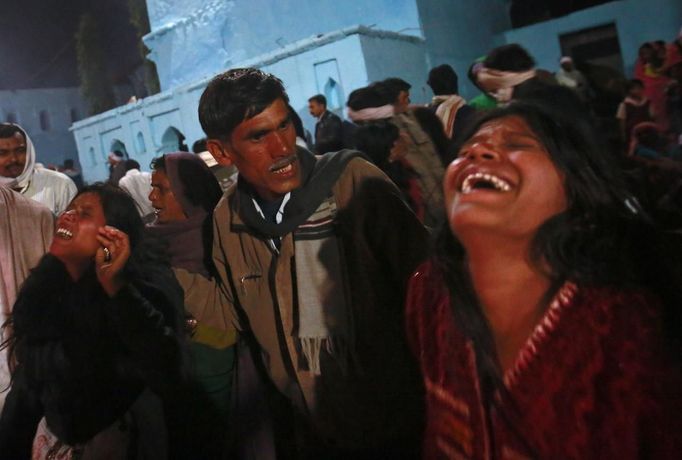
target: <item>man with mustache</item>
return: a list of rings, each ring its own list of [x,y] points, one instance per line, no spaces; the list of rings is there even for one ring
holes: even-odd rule
[[[55,214],[59,214],[65,209],[77,192],[77,188],[74,182],[65,174],[40,167],[36,167],[36,154],[32,143],[25,131],[16,124],[8,123],[0,123],[0,184],[11,188],[27,197],[45,205]]]
[[[208,139],[207,147],[218,163],[239,169],[238,183],[227,190],[215,210],[213,258],[233,310],[227,312],[254,349],[257,367],[262,367],[292,412],[286,418],[293,421],[293,433],[282,433],[287,424],[276,414],[275,431],[279,449],[286,443],[296,458],[354,459],[377,458],[417,458],[423,422],[423,393],[417,369],[405,342],[403,306],[406,281],[417,263],[425,257],[427,233],[402,200],[396,187],[358,152],[344,150],[318,157],[295,145],[295,133],[287,106],[288,97],[279,78],[255,69],[234,69],[217,76],[209,83],[199,102],[199,118]],[[237,378],[237,401],[253,399],[240,393],[244,387]]]

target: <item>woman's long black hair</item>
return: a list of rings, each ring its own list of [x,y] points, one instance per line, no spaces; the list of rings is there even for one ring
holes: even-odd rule
[[[645,289],[660,297],[664,306],[663,312],[668,342],[675,355],[679,355],[681,320],[679,311],[682,306],[679,235],[660,232],[627,189],[618,168],[599,148],[588,122],[540,102],[514,102],[507,107],[488,111],[474,121],[462,138],[461,144],[473,136],[482,125],[496,119],[512,116],[521,117],[538,137],[564,178],[567,207],[565,211],[547,220],[538,230],[532,243],[530,258],[538,269],[543,270],[552,282],[553,290],[558,289],[567,279],[581,286],[608,286],[631,289]],[[503,387],[491,330],[479,304],[468,272],[465,249],[445,223],[436,238],[435,259],[450,293],[453,312],[459,328],[473,342],[477,355],[478,370],[485,401],[492,405],[494,391]]]

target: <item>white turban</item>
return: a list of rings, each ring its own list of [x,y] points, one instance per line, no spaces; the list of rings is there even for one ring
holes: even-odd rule
[[[29,185],[35,166],[36,156],[34,147],[32,142],[26,131],[16,124],[12,124],[20,129],[24,135],[26,144],[26,159],[23,171],[19,176],[15,178],[0,176],[0,185],[16,189],[19,188],[23,188]]]

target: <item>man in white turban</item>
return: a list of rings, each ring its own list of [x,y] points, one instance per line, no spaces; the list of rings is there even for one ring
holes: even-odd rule
[[[25,196],[45,205],[55,214],[61,213],[67,206],[77,192],[76,184],[65,174],[36,166],[36,154],[32,143],[25,131],[16,124],[8,123],[0,123],[0,184],[9,187]]]

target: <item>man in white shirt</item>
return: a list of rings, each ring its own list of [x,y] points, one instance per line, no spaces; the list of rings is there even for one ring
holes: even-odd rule
[[[64,211],[77,192],[76,185],[69,177],[62,173],[37,166],[35,150],[29,137],[24,130],[14,123],[0,123],[0,185],[4,185],[48,207],[55,215]]]

